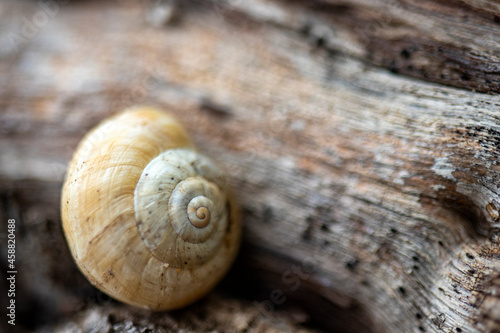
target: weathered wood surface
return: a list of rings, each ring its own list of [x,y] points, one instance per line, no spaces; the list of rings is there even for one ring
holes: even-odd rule
[[[500,330],[500,174],[498,146],[500,142],[499,53],[500,44],[499,3],[485,0],[447,1],[282,1],[236,1],[193,2],[180,6],[176,20],[165,26],[154,26],[144,18],[151,13],[152,3],[79,1],[66,3],[30,36],[22,31],[27,23],[34,24],[41,5],[31,1],[3,2],[0,8],[0,112],[0,188],[2,192],[2,221],[15,217],[19,222],[19,302],[25,302],[24,314],[33,314],[50,303],[50,308],[31,324],[68,319],[93,292],[72,264],[60,230],[58,200],[65,167],[76,144],[87,130],[110,114],[133,104],[153,104],[169,110],[180,118],[202,150],[218,159],[228,170],[244,212],[244,246],[235,268],[221,287],[236,297],[254,303],[242,312],[257,310],[264,317],[274,315],[274,310],[299,308],[299,322],[308,321],[329,330],[387,332],[492,332]],[[156,316],[144,319],[154,326]]]

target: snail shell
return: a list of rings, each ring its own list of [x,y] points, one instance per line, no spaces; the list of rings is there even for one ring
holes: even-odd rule
[[[228,191],[227,177],[210,159],[197,152],[184,130],[174,118],[155,109],[142,107],[126,111],[103,122],[86,135],[79,145],[70,163],[62,193],[62,223],[70,250],[79,268],[92,284],[107,294],[125,303],[154,310],[168,310],[182,307],[195,301],[210,291],[230,268],[239,248],[241,227],[237,210]]]

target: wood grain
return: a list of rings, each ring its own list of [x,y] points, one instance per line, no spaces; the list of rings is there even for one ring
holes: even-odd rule
[[[90,291],[70,261],[59,226],[59,192],[68,159],[82,135],[103,118],[132,104],[152,104],[174,112],[189,130],[201,150],[216,158],[228,170],[244,213],[244,247],[235,269],[223,284],[236,298],[248,298],[263,316],[296,307],[308,312],[307,321],[330,331],[413,332],[493,332],[500,329],[498,282],[500,274],[500,201],[498,149],[500,135],[498,61],[498,3],[491,1],[309,1],[256,1],[196,2],[180,5],[177,20],[164,27],[153,27],[144,18],[149,5],[126,1],[60,3],[59,11],[31,38],[0,53],[0,144],[0,173],[4,219],[16,215],[20,222],[20,264],[43,284],[27,278],[19,286],[34,296],[25,300],[33,305],[48,294],[57,319],[77,310],[78,300]],[[3,5],[0,13],[2,41],[12,33],[22,35],[23,22],[19,17],[33,18],[40,9],[36,2],[22,1]],[[387,22],[370,34],[361,29],[372,22]],[[53,233],[57,235],[50,246],[44,243]],[[39,253],[29,261],[27,253]]]

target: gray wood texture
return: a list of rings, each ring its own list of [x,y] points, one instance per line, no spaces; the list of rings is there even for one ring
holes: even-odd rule
[[[52,306],[37,323],[72,319],[83,299],[95,294],[71,262],[60,227],[59,193],[68,159],[83,134],[104,118],[128,106],[142,104],[156,105],[175,114],[185,125],[202,151],[215,158],[227,169],[244,213],[244,245],[233,271],[218,292],[229,293],[231,301],[242,302],[242,312],[257,312],[265,318],[288,313],[290,324],[311,323],[331,332],[498,332],[500,328],[500,169],[498,165],[500,138],[500,52],[500,4],[491,0],[437,1],[327,0],[321,1],[237,0],[229,1],[195,1],[176,5],[176,15],[169,20],[167,3],[123,1],[53,1],[51,10],[32,0],[0,3],[0,187],[2,202],[2,221],[15,217],[19,222],[18,244],[20,270],[24,269],[19,298],[37,310],[43,300]],[[147,323],[154,325],[157,317],[145,315]],[[243,331],[235,326],[227,323],[226,330]],[[209,317],[218,312],[207,305]],[[223,323],[213,329],[224,331]]]

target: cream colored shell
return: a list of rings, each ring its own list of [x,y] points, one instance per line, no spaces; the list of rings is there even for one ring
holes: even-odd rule
[[[80,143],[69,166],[61,198],[63,227],[72,255],[81,270],[91,283],[109,295],[125,303],[154,310],[168,310],[182,307],[195,301],[210,291],[225,274],[234,260],[239,246],[241,229],[238,214],[227,188],[227,178],[211,160],[197,152],[184,130],[173,117],[151,108],[136,108],[117,115],[103,122],[91,131]]]

